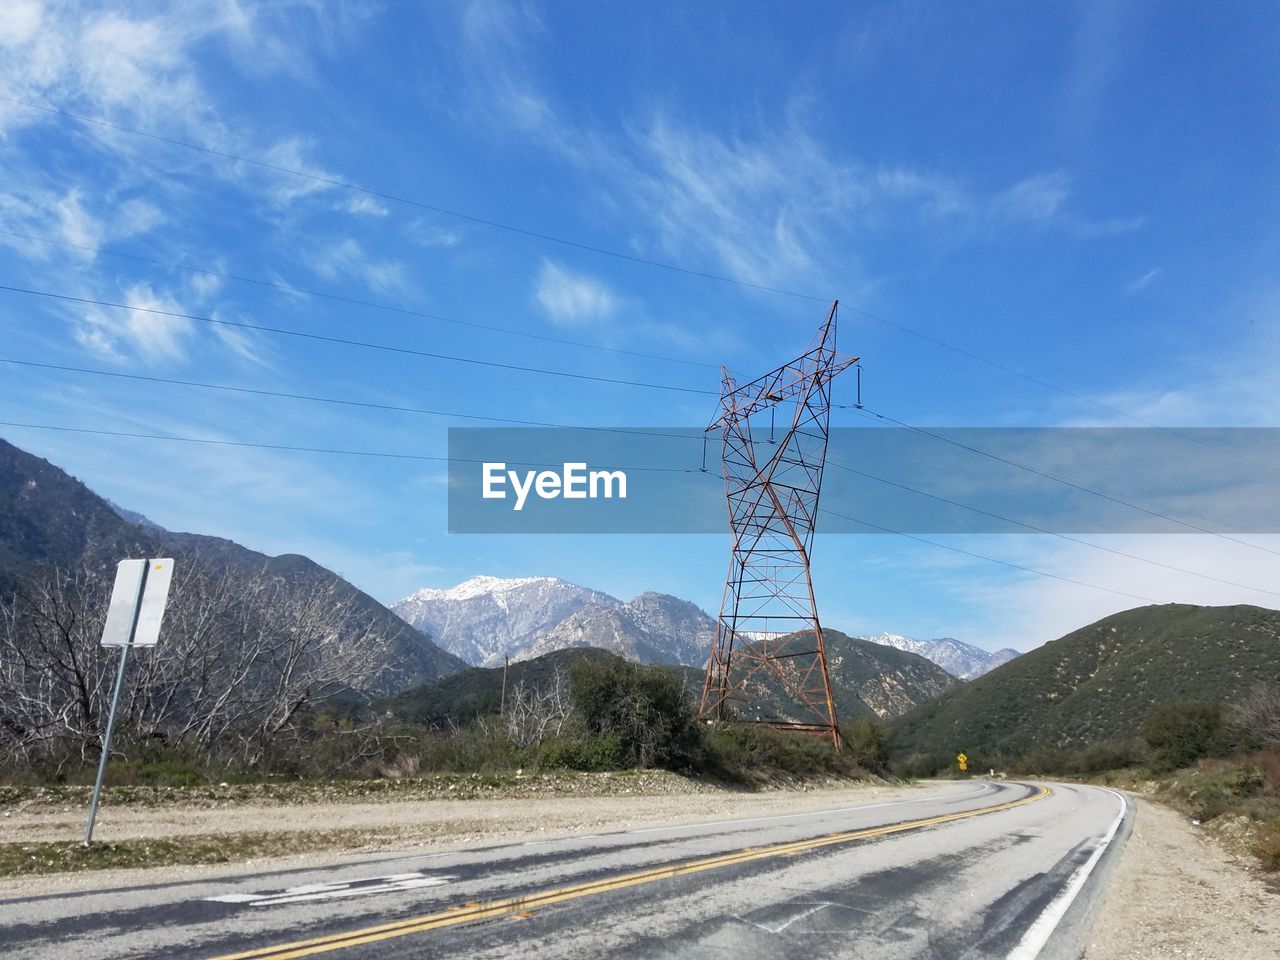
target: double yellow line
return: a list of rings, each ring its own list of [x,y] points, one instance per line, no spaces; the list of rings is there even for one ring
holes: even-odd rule
[[[896,834],[1003,811],[1038,801],[1050,795],[1049,787],[1039,787],[1034,793],[1021,799],[963,812],[777,844],[640,871],[506,899],[452,906],[435,913],[331,936],[289,943],[218,957],[212,960],[290,960],[461,924],[519,914],[537,908],[579,898],[739,864],[783,856],[790,856],[826,847]]]

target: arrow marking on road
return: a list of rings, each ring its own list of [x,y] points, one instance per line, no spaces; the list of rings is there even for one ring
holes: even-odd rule
[[[274,893],[235,893],[212,897],[202,898],[207,901],[254,906],[269,906],[361,896],[415,889],[443,885],[455,878],[446,876],[430,876],[417,872],[326,883],[311,884],[298,886]]]

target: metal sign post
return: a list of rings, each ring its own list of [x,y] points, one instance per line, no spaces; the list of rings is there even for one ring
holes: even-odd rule
[[[90,846],[108,760],[111,739],[124,678],[129,650],[135,646],[156,646],[172,574],[173,559],[164,558],[143,560],[123,560],[119,562],[101,642],[103,646],[121,646],[120,661],[113,692],[83,844]]]

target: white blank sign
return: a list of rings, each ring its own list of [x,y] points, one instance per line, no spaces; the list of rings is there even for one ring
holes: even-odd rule
[[[132,633],[132,646],[152,646],[157,643],[173,570],[173,560],[168,558],[124,560],[119,562],[101,643],[105,646],[129,646]],[[134,626],[135,611],[137,612],[136,630]]]

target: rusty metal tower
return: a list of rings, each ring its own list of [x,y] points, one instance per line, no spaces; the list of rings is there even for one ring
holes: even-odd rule
[[[810,559],[829,430],[831,380],[858,360],[836,354],[836,301],[831,308],[814,344],[803,355],[740,387],[723,367],[720,414],[706,431],[721,431],[723,472],[732,539],[729,569],[701,702],[701,715],[706,719],[732,718],[829,735],[837,751],[841,745],[822,632],[811,580]],[[764,716],[765,693],[786,703],[781,716]]]

